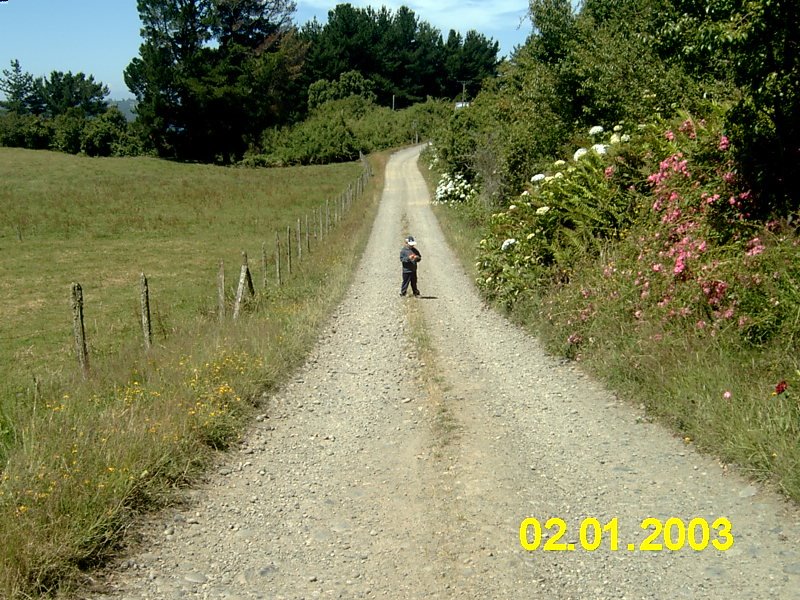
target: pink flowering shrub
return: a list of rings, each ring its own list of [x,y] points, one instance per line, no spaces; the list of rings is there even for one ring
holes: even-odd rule
[[[643,147],[648,148],[651,162],[643,165],[644,181],[636,189],[641,195],[641,212],[629,239],[636,253],[622,253],[609,279],[609,265],[603,265],[604,278],[613,289],[613,298],[628,298],[627,312],[635,323],[667,329],[673,325],[693,328],[698,336],[714,336],[723,330],[736,332],[750,344],[763,344],[777,334],[786,318],[800,311],[800,267],[797,260],[798,251],[784,225],[776,221],[764,223],[753,217],[761,213],[753,195],[742,186],[734,165],[731,140],[711,121],[684,118],[679,124],[652,131]]]
[[[784,322],[800,313],[800,264],[797,247],[785,221],[761,221],[757,198],[743,186],[733,161],[734,143],[720,128],[721,119],[713,115],[706,121],[685,116],[676,122],[641,126],[629,144],[609,144],[607,153],[585,151],[531,178],[531,183],[506,209],[495,214],[481,243],[478,284],[487,296],[512,308],[521,299],[539,297],[547,308],[555,290],[561,296],[559,313],[586,344],[596,320],[618,312],[638,328],[655,330],[651,337],[674,328],[687,328],[701,338],[731,333],[750,344],[761,345],[778,335]],[[573,288],[574,273],[592,263],[597,271],[597,281],[576,280]],[[564,298],[571,305],[565,314]]]

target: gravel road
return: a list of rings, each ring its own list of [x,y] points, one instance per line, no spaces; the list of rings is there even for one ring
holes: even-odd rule
[[[545,355],[537,342],[484,306],[448,247],[430,209],[426,186],[415,164],[419,147],[395,153],[387,166],[386,186],[372,234],[350,291],[302,369],[272,398],[242,444],[201,488],[192,491],[186,506],[169,512],[145,528],[143,542],[103,582],[105,591],[85,596],[94,600],[149,598],[279,599],[322,598],[607,599],[800,598],[800,512],[773,492],[726,471],[716,460],[703,456],[581,373],[576,367]],[[668,539],[679,550],[642,551],[644,519],[705,519],[711,527],[710,540],[725,541],[725,532],[712,524],[722,516],[729,518],[735,542],[729,550],[693,550],[679,538],[680,524],[672,520]],[[575,551],[523,551],[518,532],[526,517],[564,519],[567,533],[549,543],[574,544]],[[399,251],[407,231],[417,237],[424,259],[419,268],[420,299],[399,297]],[[579,528],[586,518],[617,523],[618,551],[611,550],[611,525],[604,532],[599,550],[583,550]],[[420,316],[434,356],[420,357],[409,315]],[[702,522],[696,521],[692,540],[702,544]],[[586,522],[584,543],[591,543],[593,529]],[[544,538],[551,539],[558,530],[545,527]],[[653,541],[665,543],[663,531]]]

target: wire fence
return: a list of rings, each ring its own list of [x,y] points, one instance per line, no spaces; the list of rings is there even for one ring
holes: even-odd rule
[[[358,178],[333,200],[327,200],[303,217],[275,232],[274,245],[271,249],[266,241],[262,243],[260,260],[263,273],[260,290],[265,290],[270,282],[269,257],[274,256],[274,281],[277,286],[283,286],[297,269],[302,261],[311,254],[313,247],[321,242],[342,220],[351,208],[355,200],[362,196],[372,175],[371,167],[365,157],[361,155],[362,170]],[[90,375],[90,362],[84,317],[83,289],[80,283],[74,282],[71,286],[71,297],[74,347],[80,369],[85,379]],[[238,319],[246,302],[261,293],[254,283],[248,254],[242,250],[240,274],[230,315],[233,320]],[[153,342],[153,334],[150,308],[151,300],[147,274],[140,273],[140,302],[142,335],[145,350],[149,352]],[[228,318],[229,310],[226,292],[225,265],[221,259],[217,279],[217,315],[220,322]]]

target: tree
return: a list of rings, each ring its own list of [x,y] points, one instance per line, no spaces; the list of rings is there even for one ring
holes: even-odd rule
[[[314,21],[304,27],[301,33],[310,44],[307,58],[306,73],[308,86],[319,80],[335,81],[342,73],[357,69],[365,78],[374,81],[377,102],[385,106],[394,105],[400,107],[424,100],[427,96],[439,98],[446,96],[453,97],[461,91],[460,81],[469,79],[472,92],[476,92],[483,78],[496,73],[498,44],[473,32],[468,34],[469,46],[465,48],[461,36],[452,30],[445,45],[440,31],[418,18],[410,8],[402,7],[394,12],[385,7],[377,11],[371,8],[359,9],[349,4],[341,4],[328,13],[328,22],[323,26]]]
[[[444,50],[445,77],[446,81],[445,92],[448,97],[453,98],[460,97],[464,101],[475,96],[485,78],[496,76],[498,64],[497,57],[499,50],[499,43],[488,38],[474,30],[469,30],[464,38],[457,32],[450,30]]]
[[[274,43],[277,38],[291,27],[291,17],[297,6],[293,0],[275,0],[271,1],[257,0],[219,0],[212,6],[212,34],[219,42],[223,48],[233,45],[237,45],[252,49],[263,50],[268,45]]]
[[[53,118],[66,113],[71,109],[76,109],[85,117],[92,117],[102,114],[107,109],[107,103],[105,99],[109,94],[107,86],[95,81],[92,75],[87,76],[80,72],[76,74],[53,71],[48,78],[36,80],[36,85],[40,91],[41,97],[44,103],[46,115]]]
[[[267,124],[284,117],[283,107],[292,104],[274,96],[292,92],[291,81],[297,78],[297,62],[302,59],[303,46],[292,41],[290,28],[294,2],[287,0],[139,0],[138,6],[143,25],[141,53],[125,69],[125,81],[138,99],[137,116],[149,142],[160,155],[184,159],[229,161],[237,159]]]
[[[341,75],[337,81],[320,80],[311,85],[308,92],[308,107],[310,112],[327,102],[347,98],[351,96],[359,96],[373,103],[376,97],[373,91],[374,85],[372,81],[364,78],[359,71],[349,71]]]
[[[41,101],[37,96],[35,82],[32,75],[22,71],[19,61],[15,59],[11,61],[11,70],[4,69],[0,81],[0,90],[6,95],[6,101],[0,101],[0,107],[8,111],[19,115],[37,113],[37,109],[41,108]]]
[[[546,64],[555,64],[562,60],[568,52],[571,45],[575,17],[570,0],[530,0],[529,11],[534,30],[528,41],[533,57]]]

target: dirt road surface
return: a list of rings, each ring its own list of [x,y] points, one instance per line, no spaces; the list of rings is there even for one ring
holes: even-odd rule
[[[351,289],[306,364],[272,399],[244,442],[183,507],[167,513],[145,530],[142,547],[133,551],[105,581],[106,591],[87,596],[97,600],[152,598],[277,599],[325,598],[606,599],[800,598],[800,519],[797,509],[773,493],[726,470],[610,394],[572,366],[545,355],[536,341],[485,308],[448,247],[431,211],[425,184],[415,164],[419,148],[399,152],[389,161],[380,211]],[[415,235],[424,258],[419,268],[421,299],[401,298],[399,252],[405,233]],[[563,519],[568,529],[559,539],[557,527],[544,528],[544,539],[565,550],[523,550],[518,531],[527,517]],[[681,550],[641,550],[649,532],[640,527],[648,517],[672,524],[652,540]],[[422,316],[422,329],[435,355],[422,361],[409,315]],[[595,533],[592,517],[603,527],[615,518],[618,550],[610,550],[613,524],[602,533],[600,549],[586,550]],[[709,524],[708,548],[695,552],[679,534],[691,519],[694,545],[704,545],[702,519]],[[719,517],[729,518],[735,543],[725,552],[712,547],[728,539]],[[421,385],[423,373],[436,375],[433,384]]]

